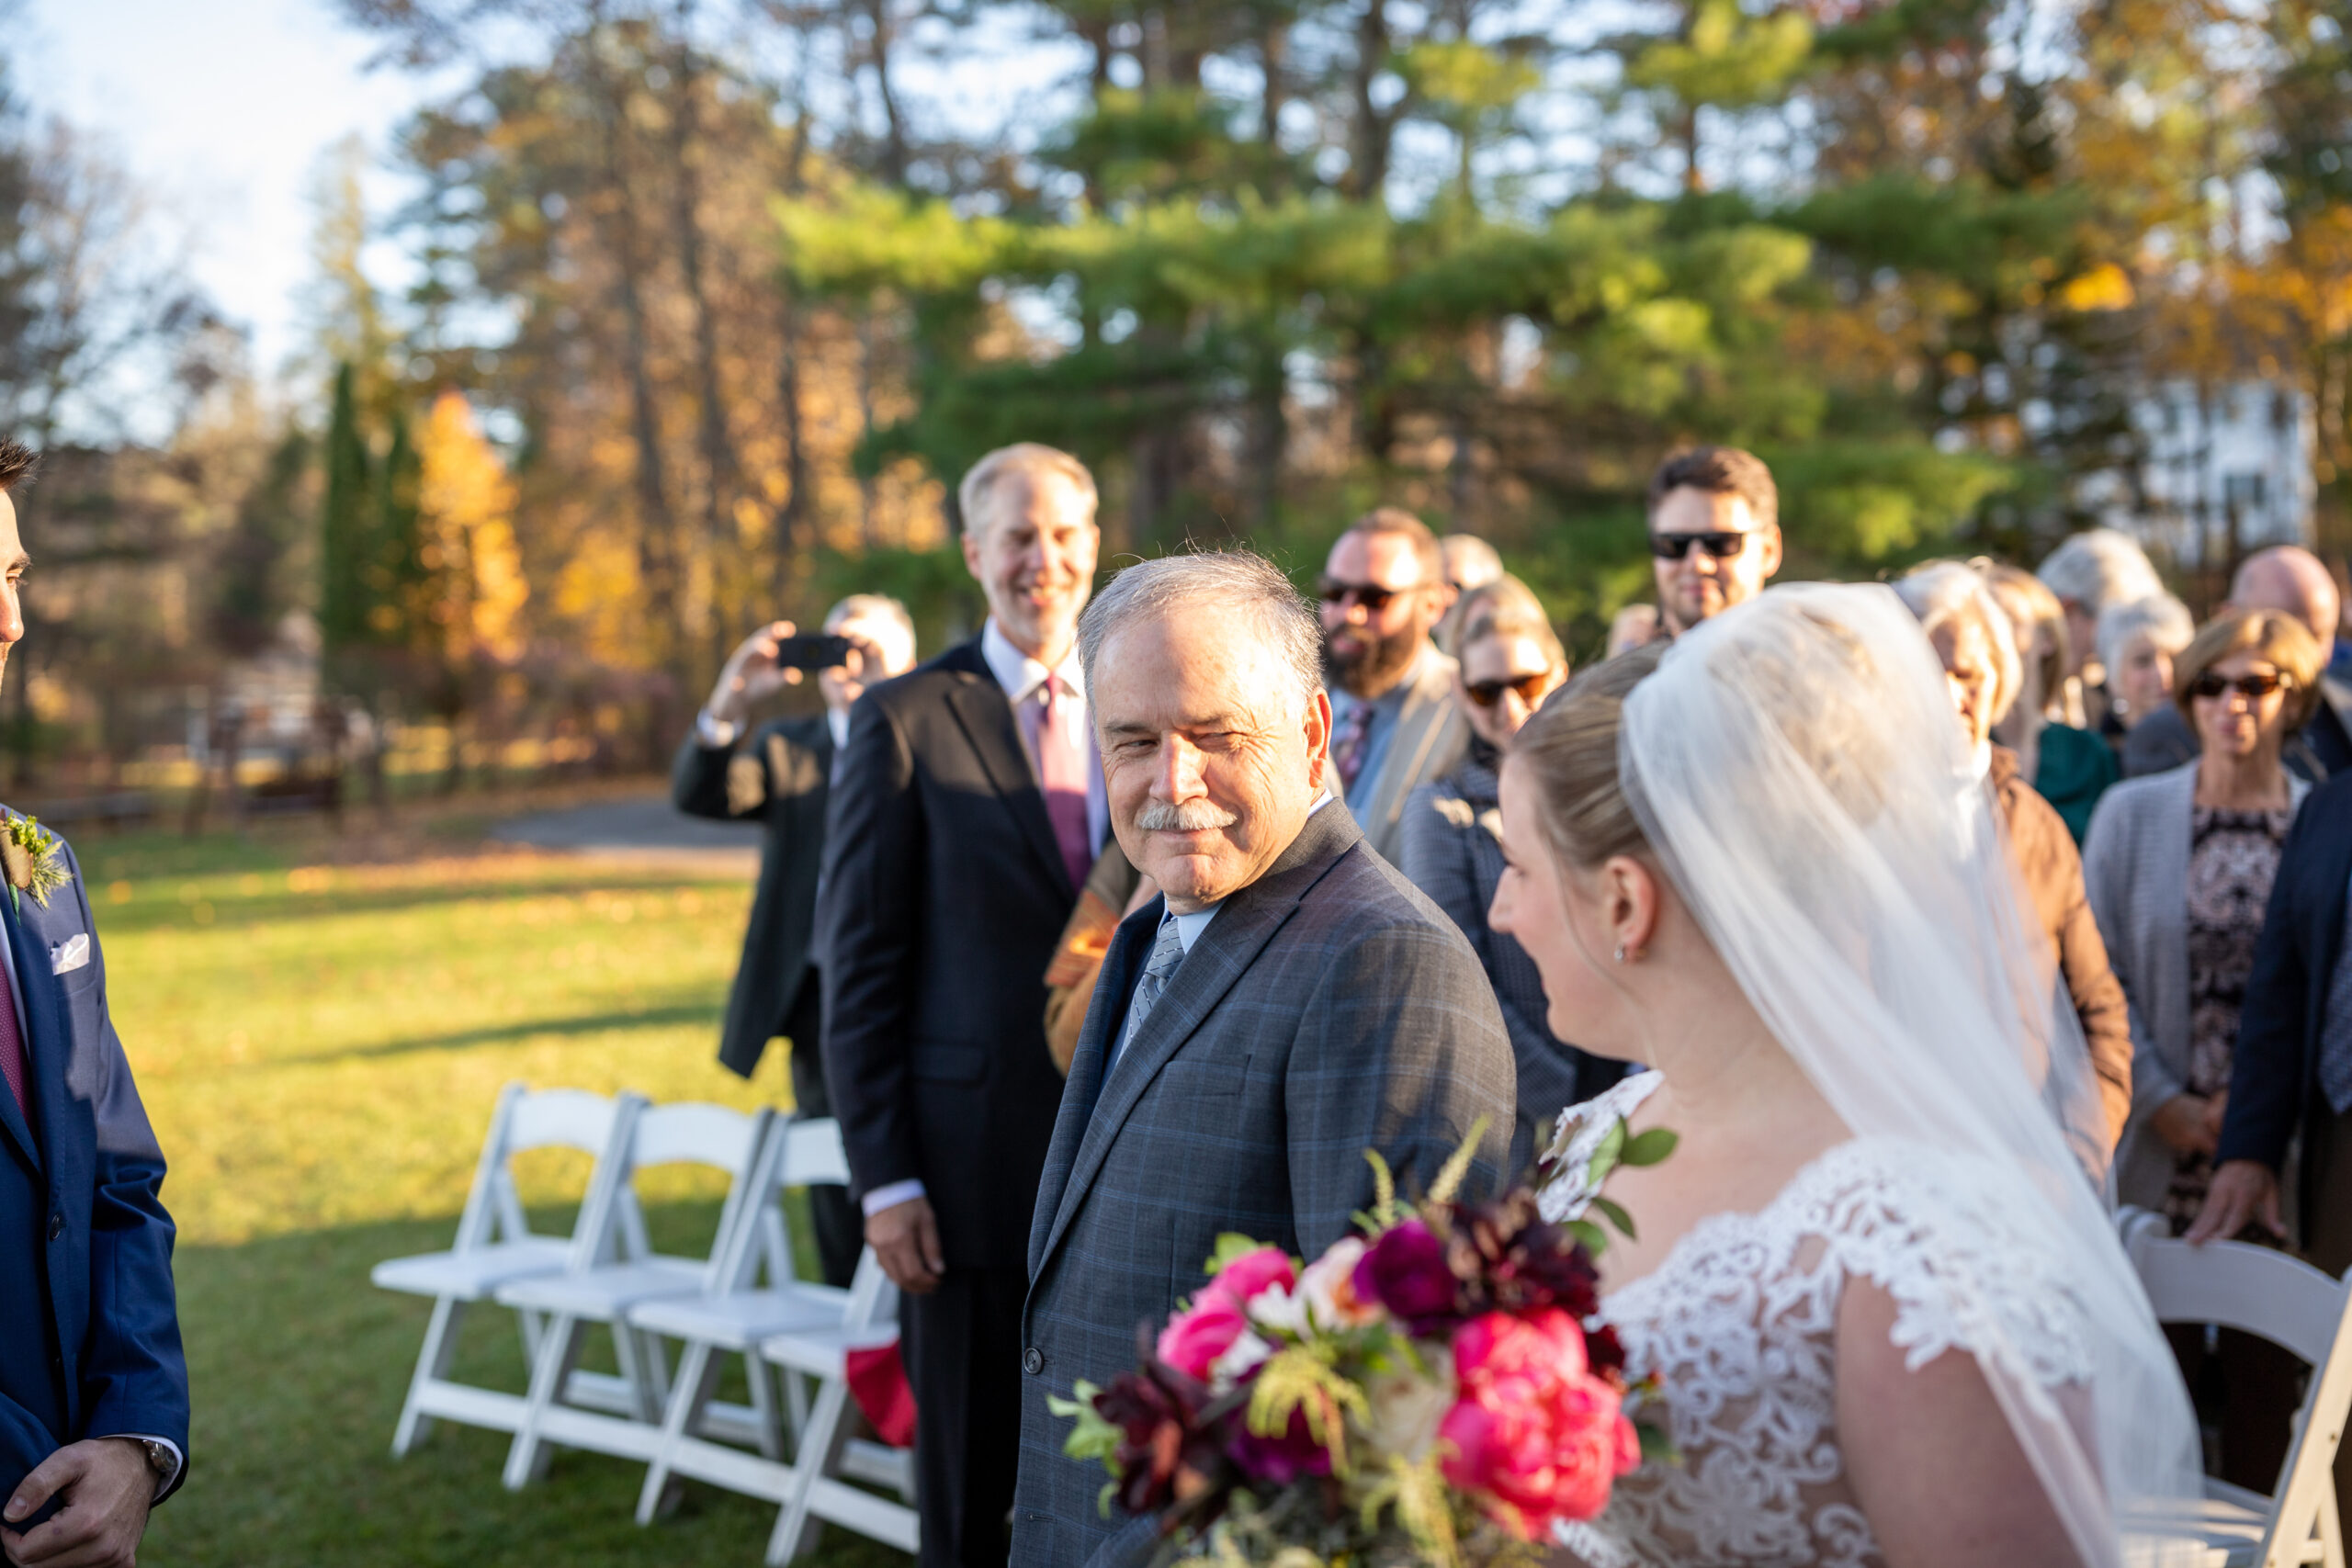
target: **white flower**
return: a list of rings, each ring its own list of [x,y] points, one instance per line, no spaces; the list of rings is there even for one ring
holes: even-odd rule
[[[1432,1357],[1432,1372],[1426,1373],[1405,1368],[1372,1376],[1365,1384],[1371,1406],[1371,1441],[1378,1450],[1413,1461],[1424,1457],[1435,1440],[1441,1423],[1458,1397],[1450,1356]]]
[[[1352,1286],[1352,1276],[1368,1246],[1361,1236],[1348,1236],[1338,1242],[1303,1271],[1297,1290],[1316,1325],[1327,1332],[1372,1321],[1379,1316],[1378,1309],[1358,1300]]]
[[[1210,1365],[1208,1381],[1213,1391],[1221,1395],[1229,1392],[1272,1356],[1274,1347],[1253,1332],[1246,1330]]]
[[[1283,1332],[1303,1338],[1311,1332],[1307,1314],[1308,1303],[1303,1295],[1294,1293],[1289,1287],[1278,1283],[1264,1290],[1247,1303],[1245,1310],[1250,1319],[1261,1327]]]

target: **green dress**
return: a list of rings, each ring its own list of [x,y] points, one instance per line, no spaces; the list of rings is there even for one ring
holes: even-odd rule
[[[2098,797],[2120,777],[2114,752],[2097,734],[2086,729],[2052,724],[2045,727],[2040,734],[2038,761],[2031,786],[2054,807],[2080,847]]]

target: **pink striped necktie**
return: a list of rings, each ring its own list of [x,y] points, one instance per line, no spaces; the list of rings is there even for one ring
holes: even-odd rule
[[[28,1093],[28,1064],[17,1015],[13,994],[14,979],[6,962],[0,962],[0,1079],[5,1079],[20,1110],[29,1123]]]
[[[1047,811],[1074,889],[1082,888],[1093,866],[1088,817],[1089,772],[1086,761],[1083,705],[1057,676],[1049,675],[1042,687],[1036,744],[1040,778]]]

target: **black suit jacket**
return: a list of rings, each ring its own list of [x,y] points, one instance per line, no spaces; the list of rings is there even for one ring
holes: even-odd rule
[[[820,716],[771,721],[731,748],[710,748],[691,735],[678,751],[673,772],[673,802],[681,812],[720,820],[760,820],[764,829],[761,869],[741,956],[729,998],[718,1055],[723,1065],[748,1078],[771,1039],[786,1032],[808,973],[834,746],[826,718]],[[729,768],[756,769],[759,784],[756,805],[742,788],[730,802]]]
[[[2251,1159],[2280,1171],[2298,1127],[2333,1113],[2318,1086],[2319,1054],[2328,989],[2344,938],[2348,879],[2352,881],[2352,773],[2344,773],[2308,795],[2285,844],[2245,991],[2218,1160]],[[2306,1186],[2313,1174],[2312,1161],[2302,1167]]]
[[[826,1076],[843,1135],[856,1196],[910,1179],[924,1182],[951,1268],[1019,1268],[1063,1083],[1045,1043],[1046,974],[1077,897],[1010,705],[974,640],[865,694],[854,709],[829,815],[824,892],[820,899]]]
[[[72,881],[40,906],[28,894],[15,908],[0,890],[0,909],[28,1032],[29,1121],[0,1086],[0,1500],[57,1448],[90,1437],[138,1435],[169,1439],[187,1453],[190,1401],[170,1265],[175,1228],[158,1196],[166,1168],[107,1011],[105,970],[79,866],[61,844]]]
[[[1073,1568],[1093,1557],[1119,1526],[1096,1511],[1102,1471],[1061,1454],[1069,1426],[1046,1405],[1081,1379],[1102,1384],[1135,1366],[1138,1324],[1164,1319],[1181,1297],[1198,1291],[1219,1234],[1237,1231],[1310,1259],[1343,1237],[1375,1195],[1366,1150],[1380,1151],[1408,1194],[1425,1188],[1482,1116],[1487,1122],[1469,1195],[1490,1196],[1506,1162],[1516,1105],[1512,1046],[1479,960],[1452,920],[1376,853],[1337,802],[1317,812],[1261,878],[1227,898],[1118,1060],[1104,1070],[1158,931],[1162,905],[1156,899],[1125,922],[1108,954],[1080,1041],[1031,1231],[1013,1560],[1028,1568]],[[1152,1528],[1146,1519],[1100,1562],[1124,1562]]]

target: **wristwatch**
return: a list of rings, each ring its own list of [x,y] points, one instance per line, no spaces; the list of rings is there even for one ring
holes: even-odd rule
[[[178,1460],[173,1449],[164,1442],[147,1438],[133,1438],[143,1450],[148,1464],[156,1475],[158,1485],[169,1481],[177,1469]]]

